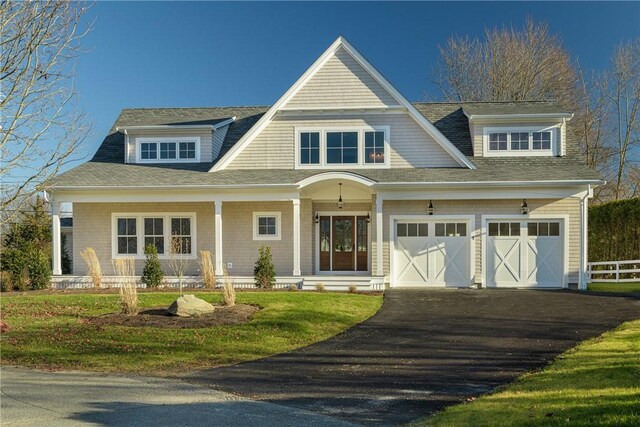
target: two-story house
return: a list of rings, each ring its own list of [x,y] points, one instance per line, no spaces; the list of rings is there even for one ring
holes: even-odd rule
[[[136,257],[138,270],[142,271],[145,244],[155,244],[162,259],[167,259],[172,239],[179,241],[181,255],[192,260],[190,274],[198,274],[197,256],[201,249],[214,253],[216,275],[222,275],[226,268],[232,277],[251,277],[260,245],[270,245],[278,278],[292,283],[411,287],[447,286],[456,287],[565,287],[574,283],[585,289],[588,201],[594,187],[603,183],[581,160],[571,130],[572,114],[551,102],[411,103],[380,74],[356,49],[340,36],[271,107],[124,109],[92,160],[56,177],[47,190],[53,203],[53,237],[59,236],[59,203],[73,203],[73,274],[87,274],[79,251],[93,246],[107,275],[115,258]],[[60,275],[60,240],[54,239],[54,275]]]

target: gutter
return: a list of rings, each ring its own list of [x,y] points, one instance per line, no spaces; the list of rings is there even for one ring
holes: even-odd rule
[[[468,113],[463,109],[464,114],[468,117],[469,120],[481,120],[504,119],[540,119],[563,118],[567,120],[571,120],[575,115],[572,113],[542,113],[528,114],[524,113],[510,114],[477,114],[473,115]]]

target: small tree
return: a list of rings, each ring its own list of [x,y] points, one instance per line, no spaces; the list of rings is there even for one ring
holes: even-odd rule
[[[161,285],[164,278],[164,276],[158,256],[156,245],[149,244],[145,246],[145,255],[146,259],[141,280],[148,288],[154,288]]]
[[[172,236],[169,261],[169,267],[173,274],[173,275],[177,277],[179,281],[179,292],[182,297],[183,291],[183,280],[190,263],[190,259],[186,257],[187,253],[185,246],[188,242],[178,236]]]
[[[71,259],[67,250],[67,235],[62,233],[61,240],[61,268],[63,274],[71,274],[72,270],[72,264]]]
[[[255,286],[266,289],[271,289],[275,283],[275,268],[273,264],[271,252],[271,247],[262,245],[259,250],[259,257],[254,268]]]

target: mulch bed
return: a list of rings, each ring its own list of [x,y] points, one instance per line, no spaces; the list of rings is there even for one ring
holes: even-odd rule
[[[187,328],[202,328],[225,325],[241,324],[249,322],[255,313],[260,309],[256,306],[244,304],[238,304],[232,307],[222,306],[215,306],[215,310],[213,313],[196,317],[187,318],[169,315],[166,310],[166,306],[143,310],[137,316],[129,316],[122,314],[109,314],[85,319],[87,323],[103,326],[109,325],[139,327]]]

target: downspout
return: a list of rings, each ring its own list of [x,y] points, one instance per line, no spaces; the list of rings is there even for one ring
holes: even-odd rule
[[[591,185],[589,185],[587,190],[580,200],[581,217],[580,250],[580,265],[578,289],[581,291],[586,291],[587,289],[588,276],[587,272],[588,254],[588,200],[592,193]]]

